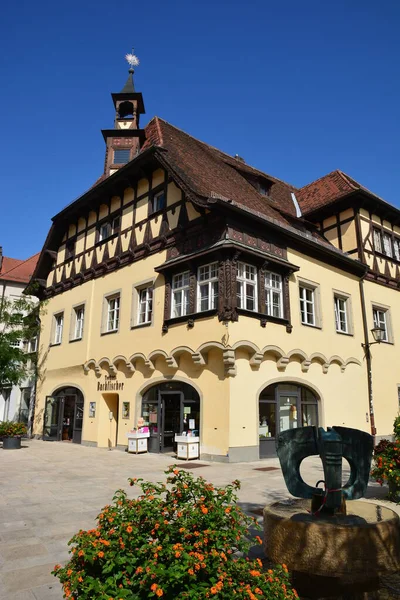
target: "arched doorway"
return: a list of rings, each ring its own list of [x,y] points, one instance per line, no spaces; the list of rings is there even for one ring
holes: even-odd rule
[[[198,392],[189,384],[177,381],[172,381],[154,385],[145,391],[142,397],[141,415],[143,420],[143,425],[149,427],[150,436],[148,446],[149,452],[173,452],[176,448],[175,435],[186,431],[192,431],[196,435],[200,435],[200,398]]]
[[[44,417],[44,422],[43,439],[50,441],[66,441],[80,444],[82,439],[82,428],[83,418],[84,400],[82,392],[78,388],[72,387],[59,388],[52,396],[47,396]]]
[[[318,426],[318,398],[314,391],[305,386],[289,382],[270,384],[259,395],[259,436],[260,458],[276,456],[276,440],[280,431],[305,426],[313,425]]]

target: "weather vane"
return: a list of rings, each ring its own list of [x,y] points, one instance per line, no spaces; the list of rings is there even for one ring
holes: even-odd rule
[[[134,54],[134,48],[132,48],[132,52],[125,55],[125,58],[131,68],[135,67],[139,65],[139,61],[138,57]]]

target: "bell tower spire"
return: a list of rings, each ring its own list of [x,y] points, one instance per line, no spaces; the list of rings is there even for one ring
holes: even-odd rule
[[[139,60],[133,52],[128,54],[125,57],[130,67],[128,73],[128,78],[124,86],[120,92],[111,94],[115,109],[114,129],[102,130],[103,137],[106,143],[106,150],[104,174],[107,176],[111,175],[135,157],[138,153],[145,138],[145,134],[144,130],[139,128],[140,115],[145,113],[143,99],[141,93],[135,91],[133,76],[135,67],[139,65]]]

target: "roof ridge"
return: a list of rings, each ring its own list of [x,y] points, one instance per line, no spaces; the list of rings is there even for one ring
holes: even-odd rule
[[[358,187],[357,187],[351,182],[349,178],[351,177],[347,175],[347,174],[340,170],[337,170],[337,172],[347,184],[351,186],[354,190],[361,189],[361,184],[358,184]],[[353,181],[357,181],[355,180],[353,179]]]
[[[194,140],[198,143],[230,159],[230,161],[234,161],[235,157],[227,153],[212,145],[197,138],[166,120],[160,117],[156,116],[151,120],[156,119],[164,123]],[[295,189],[300,189],[295,186],[285,181],[258,169],[249,164],[245,162],[243,164],[244,166],[264,175],[267,178],[291,187]],[[240,170],[241,163],[238,162],[238,169]]]
[[[305,185],[298,189],[301,191],[310,186],[315,184],[332,175],[336,173],[340,173],[339,174],[342,172],[338,169],[336,169],[314,180]]]
[[[159,117],[155,115],[154,119],[156,124],[157,130],[159,137],[159,141],[161,146],[163,146],[163,137],[162,132],[159,121],[160,121]]]

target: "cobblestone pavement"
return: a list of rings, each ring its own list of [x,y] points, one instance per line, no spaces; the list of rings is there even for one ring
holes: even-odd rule
[[[58,581],[49,573],[55,564],[65,562],[68,558],[68,541],[80,528],[87,529],[95,526],[95,518],[105,504],[110,503],[115,490],[124,487],[132,496],[135,492],[128,486],[127,477],[141,477],[154,481],[162,480],[164,469],[177,461],[172,456],[151,454],[132,455],[116,450],[112,451],[60,442],[45,442],[37,440],[23,440],[23,449],[4,451],[0,446],[0,600],[62,600],[62,593]],[[264,504],[289,497],[277,459],[267,459],[258,462],[233,464],[212,463],[200,462],[206,466],[194,469],[193,474],[201,475],[216,485],[224,485],[238,478],[242,483],[239,500],[245,510],[259,515]],[[313,486],[321,477],[322,470],[319,459],[315,457],[302,462],[302,477]],[[372,483],[367,494],[371,498],[383,498],[387,491]],[[258,470],[265,467],[277,467],[276,470]],[[390,503],[391,507],[400,512],[399,507]]]

